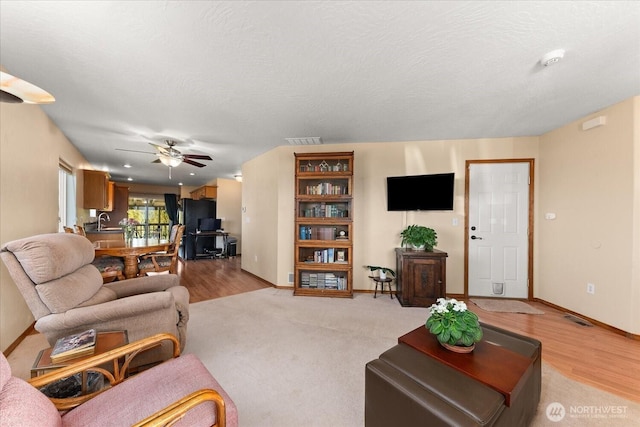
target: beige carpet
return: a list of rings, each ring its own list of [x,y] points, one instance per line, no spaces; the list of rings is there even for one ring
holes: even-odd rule
[[[387,296],[375,299],[370,294],[356,294],[353,299],[342,299],[307,297],[293,297],[291,291],[268,288],[243,294],[192,304],[190,311],[189,336],[185,353],[197,354],[238,405],[241,427],[275,426],[284,427],[314,426],[359,427],[364,425],[364,365],[398,342],[397,337],[423,324],[427,316],[427,308],[404,308]],[[640,405],[566,378],[543,362],[543,382],[541,402],[532,426],[632,426],[640,417]],[[35,355],[34,351],[47,343],[38,334],[30,337],[9,358],[12,365],[21,364],[26,375]],[[553,422],[545,415],[548,405],[558,408],[557,403],[565,409],[565,418],[559,422]],[[611,411],[625,411],[616,418],[600,414],[585,414],[584,411]],[[32,342],[30,353],[26,354],[28,342]]]
[[[309,297],[293,297],[290,290],[265,289],[230,297],[192,304],[187,351],[199,355],[236,402],[242,427],[265,426],[336,426],[364,426],[364,365],[398,342],[397,337],[425,323],[428,309],[403,307],[387,297],[374,299],[370,294],[356,294],[353,299],[340,299]],[[547,364],[543,364],[543,388],[539,412],[532,426],[628,426],[640,418],[640,405],[565,378]],[[570,417],[570,409],[579,408],[624,408],[624,418]],[[553,422],[546,417],[546,407],[555,402],[561,403],[567,412],[562,422]],[[207,339],[190,339],[204,335]]]
[[[482,309],[487,311],[529,314],[544,314],[542,310],[537,309],[526,303],[521,301],[505,299],[483,299],[473,298],[469,300]]]

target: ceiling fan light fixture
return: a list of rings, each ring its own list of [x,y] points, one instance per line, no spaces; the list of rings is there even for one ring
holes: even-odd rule
[[[0,72],[0,90],[3,94],[0,97],[1,102],[18,103],[23,102],[29,104],[49,104],[55,102],[55,98],[50,94],[37,86],[5,72]]]
[[[171,167],[175,167],[181,164],[182,163],[182,159],[178,158],[161,155],[157,156],[159,157],[160,162],[166,166]]]

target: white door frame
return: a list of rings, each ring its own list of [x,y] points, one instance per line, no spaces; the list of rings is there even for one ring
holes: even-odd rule
[[[465,240],[464,247],[464,297],[469,299],[469,285],[468,281],[469,265],[469,213],[469,168],[471,164],[502,163],[529,163],[529,175],[530,179],[529,194],[528,227],[528,266],[527,270],[529,286],[528,287],[528,300],[533,300],[534,296],[533,287],[533,236],[534,188],[534,166],[535,160],[531,158],[523,159],[505,159],[483,160],[467,160],[465,163],[465,229],[464,236]]]

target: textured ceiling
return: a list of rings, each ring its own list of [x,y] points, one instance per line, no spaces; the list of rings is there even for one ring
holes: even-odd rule
[[[242,163],[279,145],[287,145],[285,138],[319,136],[327,143],[452,139],[538,135],[640,93],[640,2],[463,1],[447,2],[286,2],[140,1],[34,2],[0,1],[0,63],[7,71],[52,92],[57,102],[41,107],[96,169],[108,168],[117,181],[130,176],[139,183],[200,185],[216,177],[230,178],[239,173]],[[153,152],[148,142],[165,136],[183,141],[182,153],[210,154],[213,158],[202,170],[185,164],[173,169],[170,182],[166,166],[149,163],[155,158],[149,154],[124,152],[116,148]],[[545,68],[538,62],[545,53],[558,48],[567,50],[563,61]]]

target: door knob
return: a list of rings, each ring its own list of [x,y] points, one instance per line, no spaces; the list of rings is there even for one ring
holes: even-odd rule
[[[475,239],[482,240],[482,237],[478,237],[474,235],[472,235],[471,238],[473,240],[477,240]]]

